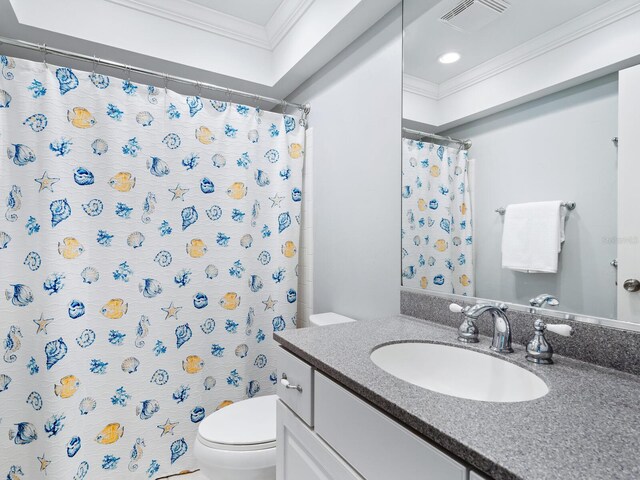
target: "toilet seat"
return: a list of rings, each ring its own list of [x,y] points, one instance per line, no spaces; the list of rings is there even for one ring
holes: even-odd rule
[[[204,445],[209,448],[217,450],[230,451],[256,451],[270,449],[276,447],[276,441],[274,440],[269,442],[252,444],[240,445],[226,444],[209,441],[198,434],[197,439]]]
[[[258,451],[276,448],[276,407],[277,395],[268,395],[270,396],[257,397],[234,403],[215,412],[206,417],[200,424],[198,430],[198,440],[208,448],[224,451]]]

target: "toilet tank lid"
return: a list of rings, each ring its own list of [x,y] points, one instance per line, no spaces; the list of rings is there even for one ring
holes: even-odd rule
[[[276,441],[276,395],[261,396],[237,402],[214,412],[206,417],[200,424],[198,430],[199,435],[206,441],[225,445],[256,445]]]
[[[356,320],[333,312],[326,312],[328,313],[317,314],[313,314],[309,316],[310,323],[315,326],[323,326],[335,324],[346,323],[355,321]]]

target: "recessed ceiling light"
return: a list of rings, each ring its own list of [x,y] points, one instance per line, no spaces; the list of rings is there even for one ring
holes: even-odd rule
[[[445,64],[449,64],[457,62],[461,57],[461,55],[457,52],[447,52],[449,53],[442,54],[438,59],[439,62]]]

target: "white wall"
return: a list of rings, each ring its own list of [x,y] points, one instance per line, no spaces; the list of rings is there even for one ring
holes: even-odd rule
[[[476,296],[528,305],[528,299],[541,293],[555,293],[561,301],[560,310],[611,318],[615,318],[616,292],[615,286],[616,272],[608,263],[616,257],[617,151],[610,140],[617,135],[617,74],[613,74],[450,130],[445,134],[460,138],[472,138],[471,156],[476,159],[474,220],[476,255]],[[577,201],[577,209],[570,213],[566,225],[566,241],[561,254],[559,274],[525,274],[501,269],[501,241],[503,218],[493,210],[507,204],[543,200]]]
[[[314,179],[313,219],[314,313],[333,311],[358,319],[372,318],[399,312],[400,256],[400,187],[402,56],[402,26],[401,11],[398,6],[298,89],[290,98],[295,101],[311,102],[310,126],[314,129],[313,175]]]
[[[313,249],[313,215],[314,193],[313,189],[314,177],[313,173],[314,155],[313,128],[308,128],[306,133],[305,154],[303,173],[303,183],[302,187],[303,195],[301,208],[300,241],[298,255],[298,295],[297,326],[308,326],[310,316],[313,312],[313,266],[314,262]]]

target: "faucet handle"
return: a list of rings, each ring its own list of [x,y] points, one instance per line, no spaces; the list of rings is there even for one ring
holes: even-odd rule
[[[566,337],[572,336],[575,332],[571,326],[566,324],[546,324],[546,330]]]
[[[545,324],[541,319],[537,319],[534,323],[534,336],[527,346],[526,351],[527,351],[526,358],[529,361],[540,364],[552,364],[553,349],[546,339],[544,334],[545,330],[567,337],[573,335],[574,331],[570,325],[562,324]]]
[[[461,313],[464,311],[464,307],[463,307],[460,305],[455,303],[451,303],[449,306],[449,310],[454,313]]]
[[[462,323],[459,327],[458,332],[458,341],[466,343],[479,343],[479,334],[478,329],[473,319],[465,315]],[[464,314],[468,309],[456,303],[451,303],[449,306],[449,310],[454,313],[462,313]]]

